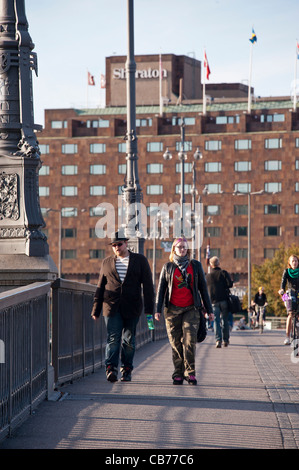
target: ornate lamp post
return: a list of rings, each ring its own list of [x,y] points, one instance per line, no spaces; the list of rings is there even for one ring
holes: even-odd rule
[[[46,237],[40,229],[45,226],[40,209],[38,187],[38,172],[41,166],[38,142],[34,131],[42,127],[34,125],[32,89],[32,69],[37,73],[37,59],[36,54],[32,52],[34,47],[28,29],[24,0],[0,0],[0,25],[1,29],[0,44],[0,190],[1,194],[0,209],[0,247],[1,265],[5,267],[6,274],[2,269],[0,283],[7,285],[7,276],[11,279],[12,275],[9,271],[13,271],[13,278],[12,285],[18,285],[25,284],[34,280],[53,279],[52,270],[56,271],[56,268],[48,255],[49,251]],[[33,261],[38,258],[38,262]]]
[[[138,157],[136,127],[136,100],[135,79],[136,65],[134,55],[134,23],[133,0],[127,0],[127,11],[128,15],[127,19],[128,37],[128,52],[126,66],[127,94],[127,131],[126,135],[127,149],[126,148],[127,170],[125,184],[123,191],[123,195],[126,206],[126,217],[125,234],[130,239],[129,246],[132,251],[144,253],[144,239],[141,232],[141,211],[140,204],[142,201],[142,191],[139,183],[138,170]]]

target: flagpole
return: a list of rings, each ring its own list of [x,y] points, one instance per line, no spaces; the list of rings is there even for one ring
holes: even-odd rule
[[[207,68],[206,53],[204,48],[204,61],[203,86],[203,115],[207,114],[206,113],[206,78]]]
[[[248,113],[251,113],[251,88],[252,70],[252,60],[253,48],[253,44],[251,41],[250,53],[249,70],[249,75],[248,92]]]
[[[163,106],[162,89],[162,58],[160,53],[159,58],[159,96],[160,112],[160,116],[164,115],[163,114]]]
[[[297,105],[296,86],[297,76],[297,69],[298,51],[298,44],[296,40],[296,46],[295,63],[295,67],[294,72],[295,76],[294,77],[294,102],[293,107],[294,111],[296,111]]]

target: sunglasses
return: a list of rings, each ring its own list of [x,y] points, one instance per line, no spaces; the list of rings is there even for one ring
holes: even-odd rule
[[[112,244],[112,247],[119,247],[123,245],[123,242],[118,242],[120,243]]]

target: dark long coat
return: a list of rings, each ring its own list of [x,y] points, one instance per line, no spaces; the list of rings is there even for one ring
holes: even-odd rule
[[[116,257],[112,256],[105,258],[102,263],[96,292],[94,298],[91,316],[99,317],[103,308],[103,316],[112,316],[118,309],[124,318],[132,318],[141,316],[143,308],[142,293],[144,300],[144,313],[149,314],[153,314],[154,304],[154,290],[151,270],[146,257],[140,254],[130,252],[129,263],[125,279],[122,284],[115,266]]]

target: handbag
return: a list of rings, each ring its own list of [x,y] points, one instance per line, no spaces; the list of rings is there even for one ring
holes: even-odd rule
[[[200,320],[198,329],[197,334],[197,342],[200,343],[204,341],[207,335],[207,333],[206,320],[203,312],[201,308],[199,308],[199,314]]]
[[[242,311],[242,306],[240,300],[238,296],[234,295],[229,292],[228,297],[228,303],[229,309],[231,313],[238,313]]]

